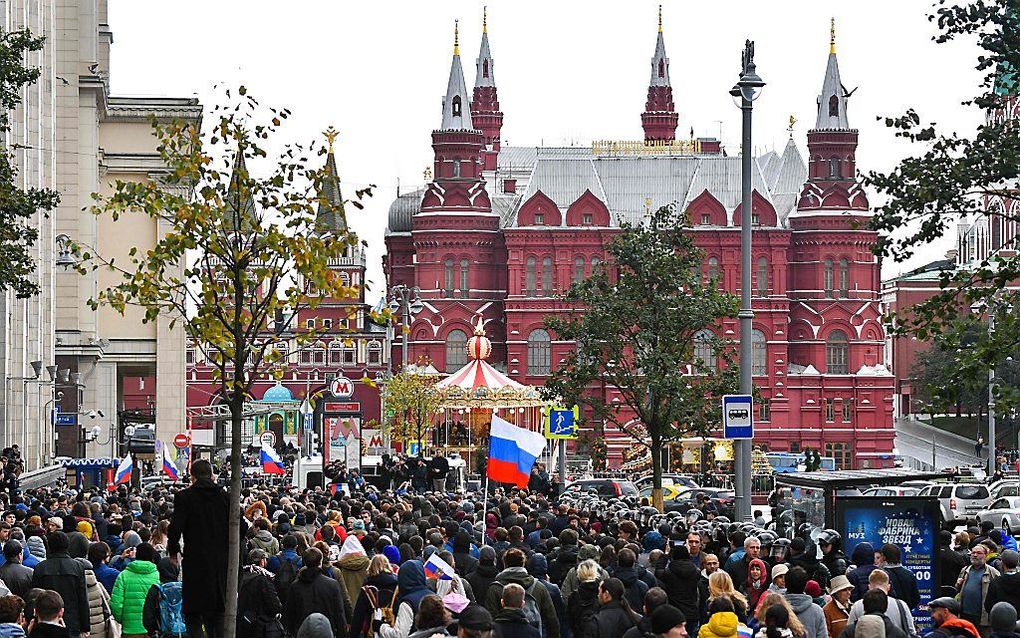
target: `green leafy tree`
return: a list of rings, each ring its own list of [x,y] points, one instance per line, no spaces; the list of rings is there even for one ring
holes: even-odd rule
[[[59,202],[59,194],[54,190],[33,188],[23,189],[18,185],[18,172],[12,160],[12,153],[21,151],[24,147],[4,145],[0,150],[0,291],[12,290],[18,298],[27,298],[39,294],[39,287],[32,278],[36,266],[30,251],[38,239],[38,229],[32,221],[37,212],[45,214],[55,209]],[[10,131],[10,114],[20,104],[23,89],[39,80],[40,69],[25,67],[24,62],[30,53],[43,49],[44,37],[34,37],[28,30],[0,31],[0,135]]]
[[[988,375],[986,370],[969,370],[967,375],[963,376],[957,366],[958,357],[957,346],[944,339],[936,337],[929,348],[919,353],[916,359],[912,373],[913,384],[919,401],[931,413],[954,411],[956,418],[966,414],[980,414],[987,404],[987,389]],[[964,348],[972,347],[983,327],[975,324],[960,335],[958,346]]]
[[[561,339],[577,342],[577,348],[551,376],[544,389],[549,396],[588,407],[594,421],[613,425],[650,449],[653,463],[653,503],[662,509],[662,451],[668,443],[687,436],[706,436],[720,425],[722,395],[738,387],[738,369],[730,364],[730,343],[713,337],[703,343],[712,356],[696,356],[696,334],[737,313],[738,300],[702,275],[703,253],[696,246],[684,215],[673,206],[658,209],[642,226],[624,225],[608,247],[609,264],[587,279],[574,284],[564,296],[573,309],[561,316],[548,317],[545,324]],[[605,401],[601,393],[591,391],[597,383],[620,393],[619,400]]]
[[[357,290],[343,284],[338,272],[331,269],[358,241],[341,223],[321,227],[323,220],[346,219],[333,162],[314,158],[327,152],[316,145],[283,145],[280,154],[270,159],[267,150],[290,111],[262,107],[242,86],[235,97],[226,91],[227,105],[213,108],[211,130],[204,137],[192,123],[178,121],[153,125],[167,173],[161,182],[117,182],[111,196],[95,196],[94,213],[118,218],[138,215],[157,220],[164,231],[149,251],[131,250],[128,263],[116,263],[78,247],[83,262],[121,274],[121,280],[90,301],[94,309],[103,303],[123,313],[130,305],[142,308],[146,323],[165,315],[204,351],[216,370],[221,394],[231,414],[230,511],[240,513],[241,457],[241,429],[244,406],[254,383],[279,372],[286,364],[282,350],[294,339],[298,350],[312,346],[323,332],[294,325],[300,312],[317,306],[324,299],[357,299]],[[230,516],[225,622],[227,637],[235,632],[239,562],[239,516]],[[257,161],[264,178],[246,170],[248,161]],[[357,200],[371,193],[366,189],[356,193]]]
[[[438,380],[437,376],[424,374],[411,370],[406,370],[390,378],[384,389],[384,399],[387,411],[393,413],[385,425],[391,437],[406,441],[410,439],[420,441],[433,429],[436,416],[441,406],[441,397],[433,387]],[[419,456],[423,455],[423,446],[419,446]]]
[[[975,41],[982,48],[975,67],[984,77],[977,95],[963,104],[987,118],[972,135],[962,135],[925,121],[917,107],[884,121],[896,136],[914,143],[920,150],[887,173],[875,172],[868,175],[866,183],[881,194],[886,202],[878,208],[870,226],[883,234],[875,249],[878,254],[898,261],[906,259],[933,241],[953,232],[959,220],[986,217],[990,223],[1001,222],[1003,228],[1020,221],[1018,181],[1020,174],[1020,125],[1003,109],[1010,97],[1017,94],[1020,87],[1016,70],[1020,69],[1020,9],[1014,0],[976,0],[958,3],[938,0],[930,19],[940,29],[933,39],[940,44],[963,39]],[[938,336],[954,356],[955,377],[976,378],[993,366],[1000,366],[1020,345],[1020,296],[1006,285],[1020,279],[1020,253],[1013,238],[1011,256],[997,256],[958,269],[950,265],[941,272],[939,293],[896,317],[891,326],[891,334],[928,340]],[[996,386],[997,404],[1010,409],[1020,408],[1020,396],[1015,387]],[[972,330],[992,313],[997,328],[994,332]],[[963,348],[968,334],[975,334],[974,340]]]

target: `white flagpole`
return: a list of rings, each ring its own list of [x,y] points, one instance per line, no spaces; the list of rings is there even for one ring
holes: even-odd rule
[[[483,491],[483,517],[482,521],[483,525],[482,532],[481,545],[484,547],[486,543],[487,511],[488,499],[487,501],[489,481],[488,470],[488,465],[486,465],[486,473]]]

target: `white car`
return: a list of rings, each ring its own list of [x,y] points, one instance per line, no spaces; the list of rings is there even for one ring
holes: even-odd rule
[[[980,511],[977,515],[978,522],[990,521],[1007,533],[1013,535],[1020,532],[1020,496],[1010,496],[997,499],[985,510]]]
[[[1005,497],[1016,496],[1020,496],[1020,481],[1007,479],[992,484],[989,488],[991,498],[994,500]]]

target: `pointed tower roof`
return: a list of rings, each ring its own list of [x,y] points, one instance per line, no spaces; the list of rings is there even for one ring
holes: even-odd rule
[[[252,230],[255,223],[255,206],[253,196],[248,186],[241,181],[248,181],[248,172],[243,152],[239,146],[235,154],[234,164],[227,191],[227,205],[234,217],[233,222],[235,229],[240,232],[246,232]]]
[[[662,21],[662,8],[660,4],[659,9],[659,16],[658,29],[655,53],[651,61],[651,67],[650,86],[670,86],[669,73],[669,60],[665,52]]]
[[[317,233],[346,232],[348,228],[337,168],[333,148],[333,144],[339,132],[331,127],[324,133],[328,141],[328,149],[325,167],[325,174],[319,188],[318,196],[320,200],[315,221],[315,229]]]
[[[830,51],[822,91],[817,101],[818,107],[818,113],[815,129],[846,130],[850,129],[847,116],[847,101],[848,95],[841,81],[836,53],[835,28],[835,20],[833,19],[831,24],[830,41]]]
[[[459,25],[455,24],[454,49],[447,91],[443,101],[443,115],[440,130],[473,130],[470,109],[470,96],[467,91],[459,51]]]
[[[476,61],[476,66],[475,87],[491,86],[495,86],[494,69],[493,61],[491,56],[487,31],[487,8],[483,8],[483,28],[479,55]]]

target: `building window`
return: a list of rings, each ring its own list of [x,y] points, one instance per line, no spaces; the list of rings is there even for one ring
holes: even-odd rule
[[[313,318],[306,320],[306,329],[309,330],[315,330],[316,324],[316,320]]]
[[[342,357],[343,365],[354,365],[357,361],[357,350],[355,346],[345,344],[342,350]]]
[[[830,423],[834,422],[835,418],[834,401],[831,397],[827,399],[825,399],[825,422]]]
[[[701,225],[710,225],[710,215],[704,212],[701,216]]]
[[[370,365],[380,365],[382,362],[382,347],[380,343],[376,341],[368,343],[367,354],[367,363]]]
[[[582,216],[582,225],[588,226],[593,225],[593,215],[590,213],[583,213]]]
[[[303,349],[300,358],[300,364],[308,366],[322,366],[326,365],[326,347],[320,342]]]
[[[708,329],[697,332],[694,338],[694,355],[697,361],[699,361],[705,370],[715,370],[717,367],[717,360],[713,342],[714,335]]]
[[[335,340],[330,343],[329,350],[329,365],[333,367],[340,367],[344,363],[343,348],[343,343],[339,340]]]
[[[829,161],[829,167],[830,177],[836,178],[840,176],[840,160],[836,158],[831,158]]]
[[[194,365],[196,362],[196,350],[193,348],[188,348],[186,351],[186,365]]]
[[[536,295],[536,281],[537,277],[536,272],[536,257],[528,257],[526,263],[526,292],[527,296],[532,297]]]
[[[839,101],[837,95],[832,95],[829,100],[828,108],[829,116],[832,117],[839,117]]]
[[[789,446],[789,451],[792,453],[800,453],[801,449],[800,443],[798,442],[791,442]]]
[[[328,318],[324,319],[323,320],[323,327],[324,331],[329,331],[332,329],[333,321],[332,319]]]
[[[601,263],[600,257],[593,257],[591,260],[591,272],[593,276],[596,273]]]
[[[460,296],[464,298],[469,297],[470,284],[469,279],[469,260],[463,258],[460,262]]]
[[[833,263],[831,259],[826,259],[824,262],[824,275],[823,286],[826,297],[830,298],[834,297],[834,280]]]
[[[585,278],[585,261],[583,256],[579,256],[575,258],[574,267],[574,272],[573,281],[576,283],[583,281]]]
[[[760,422],[769,422],[771,419],[771,399],[761,399],[759,403],[758,418]]]
[[[350,329],[350,317],[345,317],[340,319],[339,320],[339,325],[340,329],[345,330]]]
[[[840,297],[845,298],[849,296],[849,261],[845,258],[841,258],[839,266],[839,285]]]
[[[453,97],[452,104],[452,115],[456,117],[460,117],[462,110],[462,103],[459,95]]]
[[[489,75],[489,62],[487,59],[483,61],[483,77],[488,79]]]
[[[544,257],[542,265],[542,288],[544,296],[549,296],[554,292],[553,277],[553,263],[551,257]]]
[[[708,263],[708,277],[709,281],[713,281],[719,278],[720,271],[719,266],[719,260],[715,256],[709,258]]]
[[[759,257],[757,264],[757,291],[760,296],[764,296],[767,294],[768,284],[768,260],[764,257]]]
[[[843,332],[839,330],[835,330],[827,337],[826,348],[826,371],[830,374],[848,374],[849,365],[848,358],[848,342],[847,335]]]
[[[342,285],[346,287],[351,287],[351,277],[349,273],[345,272],[340,272],[339,277]]]
[[[452,297],[455,286],[454,277],[454,259],[446,259],[444,266],[444,293],[446,297]]]
[[[528,339],[528,375],[549,375],[551,366],[551,339],[549,333],[543,329],[536,329],[529,334]]]
[[[467,336],[465,332],[459,329],[454,329],[449,332],[446,338],[446,368],[447,372],[453,372],[467,364]]]
[[[852,416],[853,398],[847,398],[843,400],[842,409],[842,422],[846,423],[850,423],[852,420]]]
[[[658,62],[658,77],[660,78],[664,78],[665,76],[665,69],[664,60],[660,59]]]
[[[849,443],[826,443],[825,448],[825,456],[833,458],[835,462],[835,470],[844,470],[852,468],[852,449]]]
[[[544,213],[536,213],[534,216],[534,225],[539,226],[544,225]]]
[[[752,225],[756,226],[760,226],[761,222],[759,213],[752,211]]]
[[[764,333],[758,330],[752,330],[752,374],[758,376],[763,376],[767,374],[767,342]]]

